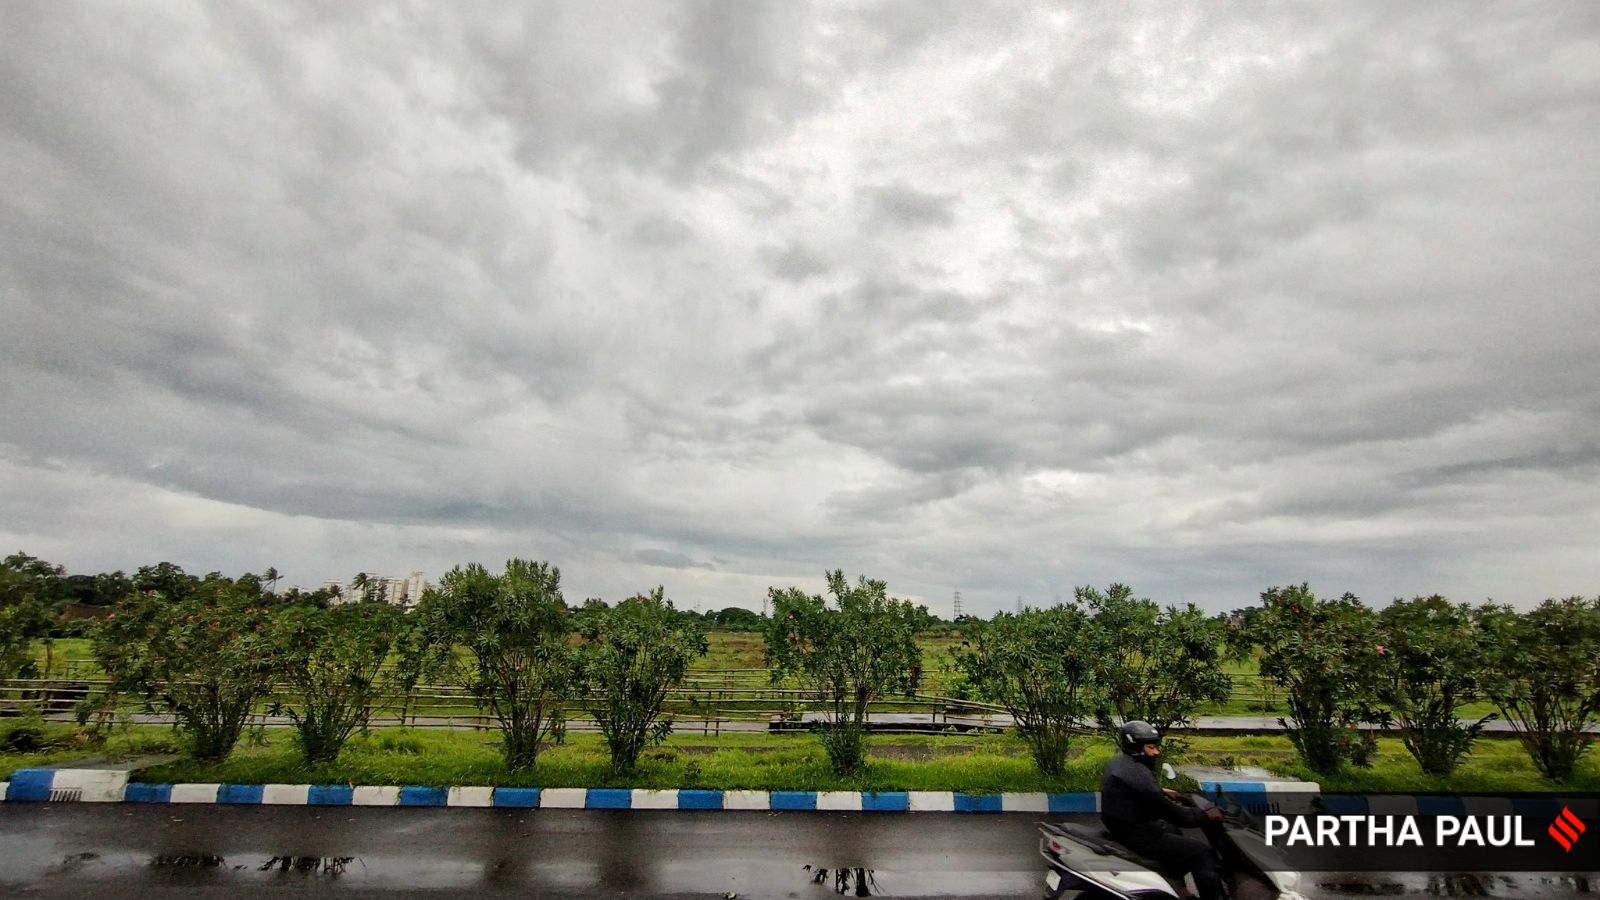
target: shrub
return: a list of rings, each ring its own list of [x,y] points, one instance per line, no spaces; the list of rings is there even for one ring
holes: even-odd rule
[[[1086,605],[1107,647],[1101,675],[1105,682],[1110,707],[1099,712],[1102,726],[1109,729],[1129,720],[1145,720],[1164,734],[1173,727],[1188,722],[1202,703],[1227,701],[1232,681],[1223,670],[1226,641],[1224,625],[1191,604],[1184,607],[1170,606],[1163,610],[1152,600],[1134,597],[1128,586],[1114,583],[1103,593],[1089,586],[1075,589],[1076,600]]]
[[[1483,666],[1479,678],[1484,692],[1496,705],[1541,773],[1555,782],[1569,779],[1581,757],[1592,748],[1592,739],[1584,732],[1600,714],[1600,598],[1591,601],[1575,596],[1560,600],[1550,599],[1525,615],[1502,605],[1486,605],[1475,612],[1484,640]]]
[[[1376,680],[1380,659],[1376,617],[1356,596],[1347,593],[1337,600],[1319,600],[1305,584],[1272,588],[1261,595],[1263,606],[1247,627],[1250,642],[1262,649],[1260,672],[1284,688],[1290,716],[1280,721],[1306,765],[1318,773],[1335,773],[1345,761],[1361,764],[1369,763],[1375,741],[1357,730],[1358,723],[1382,720],[1375,706]]]
[[[512,558],[501,575],[491,574],[478,563],[450,570],[437,587],[426,590],[416,612],[420,637],[413,651],[413,671],[435,671],[458,680],[489,710],[501,728],[505,761],[512,770],[533,767],[543,741],[553,738],[562,724],[562,701],[574,680],[576,660],[567,643],[569,628],[567,609],[561,594],[559,569],[545,563]],[[466,651],[465,659],[454,652],[458,646]]]
[[[239,739],[254,706],[271,688],[276,659],[267,633],[267,610],[247,604],[255,592],[237,588],[233,581],[216,575],[198,583],[181,601],[151,591],[131,596],[97,627],[92,651],[117,690],[141,695],[149,702],[174,713],[195,757],[212,761],[224,759]]]
[[[604,736],[614,770],[631,771],[647,743],[661,743],[670,732],[672,723],[659,717],[668,692],[682,682],[691,661],[706,654],[709,645],[703,632],[672,607],[659,586],[652,593],[625,600],[615,607],[593,610],[582,631],[587,643],[581,648],[582,672],[589,694],[585,702]]]
[[[802,680],[828,711],[821,734],[833,771],[842,775],[859,770],[865,761],[865,722],[869,704],[891,693],[914,693],[921,654],[914,640],[921,614],[913,604],[887,597],[885,582],[861,578],[852,586],[839,569],[825,576],[836,605],[830,607],[821,596],[805,594],[797,588],[769,590],[773,612],[766,624],[766,658],[774,683],[792,675]]]
[[[1109,649],[1104,635],[1085,611],[1073,604],[1040,609],[1029,609],[1017,614],[1000,612],[990,622],[970,621],[965,626],[966,641],[953,652],[956,664],[978,694],[1005,707],[1016,720],[1018,731],[1028,742],[1039,771],[1050,778],[1063,774],[1073,734],[1089,729],[1097,714],[1107,706],[1107,691],[1099,670]]]
[[[1492,715],[1469,723],[1458,718],[1459,707],[1476,699],[1477,673],[1482,663],[1483,643],[1468,606],[1454,604],[1436,595],[1396,601],[1379,614],[1380,672],[1376,695],[1394,716],[1402,742],[1427,775],[1448,775],[1464,760]]]
[[[353,731],[367,724],[374,695],[385,686],[380,676],[382,666],[406,625],[399,609],[385,604],[349,604],[324,608],[311,606],[283,609],[274,614],[271,632],[282,679],[297,699],[281,709],[295,721],[297,742],[308,764],[334,760]]]

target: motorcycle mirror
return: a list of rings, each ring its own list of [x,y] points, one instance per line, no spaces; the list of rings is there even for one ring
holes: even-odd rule
[[[1175,780],[1177,776],[1177,773],[1173,766],[1169,763],[1162,763],[1162,771],[1164,778],[1170,781]]]

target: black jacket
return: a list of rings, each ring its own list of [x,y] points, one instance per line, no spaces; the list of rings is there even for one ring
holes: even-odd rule
[[[1163,793],[1151,768],[1124,753],[1119,753],[1107,763],[1101,785],[1101,817],[1112,837],[1121,842],[1132,845],[1147,844],[1166,833],[1165,821],[1181,827],[1195,827],[1204,824],[1205,816],[1200,809],[1178,805]]]

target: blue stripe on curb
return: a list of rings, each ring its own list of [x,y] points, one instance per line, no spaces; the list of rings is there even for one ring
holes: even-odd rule
[[[444,788],[425,786],[408,786],[401,786],[398,805],[405,807],[441,807],[447,805],[447,792]]]
[[[719,810],[723,808],[723,792],[719,790],[680,789],[678,793],[678,808],[682,810]]]
[[[770,809],[775,810],[782,810],[805,811],[816,809],[817,796],[815,791],[771,791],[770,796]]]
[[[1417,814],[1424,816],[1461,816],[1466,813],[1465,802],[1462,798],[1453,796],[1419,795],[1415,797]]]
[[[630,809],[632,805],[632,789],[609,789],[589,788],[586,793],[585,808],[590,809]]]
[[[496,807],[521,808],[530,809],[539,807],[540,789],[533,788],[499,787],[494,790],[492,804]]]
[[[1266,793],[1266,784],[1261,782],[1237,782],[1205,781],[1200,784],[1203,791],[1209,794],[1257,794]]]
[[[1073,793],[1053,793],[1048,795],[1048,811],[1053,814],[1076,813],[1096,813],[1098,794],[1094,792],[1075,792]]]
[[[48,802],[55,772],[49,769],[18,769],[11,774],[5,799],[9,802]]]
[[[861,797],[861,806],[863,811],[894,812],[903,812],[909,810],[909,792],[862,792]]]
[[[1357,795],[1323,795],[1324,811],[1329,814],[1342,815],[1367,815],[1369,810],[1369,805],[1366,797]]]
[[[219,787],[217,804],[255,805],[261,804],[264,791],[264,785],[256,784],[252,785],[242,784],[224,784]]]
[[[954,798],[954,811],[960,813],[985,813],[992,812],[997,813],[1002,811],[1002,797],[998,794],[971,794],[955,793]]]
[[[172,784],[138,783],[128,783],[125,788],[123,798],[124,802],[143,803],[170,803]]]
[[[353,787],[344,785],[311,785],[308,790],[307,799],[307,805],[353,805]]]

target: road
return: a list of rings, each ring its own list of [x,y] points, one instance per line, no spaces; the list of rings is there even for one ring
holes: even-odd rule
[[[31,897],[181,898],[191,900],[312,894],[340,900],[378,896],[567,897],[722,897],[822,900],[845,896],[1037,898],[1044,870],[1035,850],[1034,815],[985,815],[553,810],[8,804],[0,807],[0,895]],[[1383,876],[1348,876],[1309,893],[1324,897],[1472,894],[1484,884]],[[1571,883],[1518,875],[1515,880],[1487,883],[1489,895],[1505,897],[1578,897]]]

